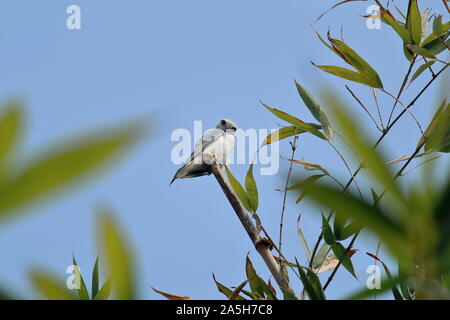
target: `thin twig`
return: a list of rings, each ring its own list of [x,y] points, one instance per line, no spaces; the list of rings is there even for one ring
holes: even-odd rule
[[[283,227],[285,208],[286,207],[287,191],[288,187],[293,165],[293,162],[290,162],[290,164],[288,174],[286,179],[286,183],[283,197],[282,208],[280,219],[279,241],[279,245],[278,247],[280,254],[282,251],[282,243]],[[298,137],[296,135],[291,143],[292,152],[291,159],[294,159],[295,152],[297,147],[297,143]],[[281,261],[280,263],[280,268],[281,266]],[[281,254],[280,257],[281,259]]]
[[[405,111],[407,111],[416,123],[422,135],[424,134],[422,127],[419,122],[411,111],[407,108],[406,107],[403,103],[390,93],[383,89],[381,89],[382,92],[386,94],[390,97],[394,99],[403,107]]]
[[[361,101],[351,89],[346,85],[345,86],[346,88],[350,93],[353,97],[365,111],[371,119],[375,125],[378,130],[382,132],[383,130],[379,127],[377,122],[375,120],[372,115],[364,105]]]
[[[410,74],[411,74],[416,58],[416,56],[415,55],[413,59],[411,62],[408,70],[404,78],[401,86],[397,95],[397,97],[391,110],[387,124],[387,127],[389,127],[391,122],[392,117],[395,110],[395,108],[399,99],[402,94],[408,80]]]
[[[378,97],[377,97],[375,89],[371,87],[370,89],[371,89],[374,99],[378,115],[380,121],[380,125],[381,125],[383,132],[385,129],[383,124],[383,120],[382,118],[378,101]]]
[[[360,189],[359,185],[356,180],[354,174],[353,176],[352,170],[347,162],[343,156],[337,148],[331,143],[329,143],[331,146],[341,159],[342,160],[350,175],[355,182],[356,188],[357,186],[357,190],[361,198],[362,200],[363,198],[363,196]]]

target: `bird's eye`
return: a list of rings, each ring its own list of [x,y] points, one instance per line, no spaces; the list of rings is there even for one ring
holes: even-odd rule
[[[221,124],[224,125],[226,124],[226,121],[225,120],[221,120]]]

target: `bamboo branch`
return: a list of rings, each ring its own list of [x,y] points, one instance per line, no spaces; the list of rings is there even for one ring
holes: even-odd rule
[[[282,273],[277,262],[276,261],[270,250],[271,244],[268,240],[261,238],[257,229],[251,220],[246,210],[242,204],[231,186],[225,178],[221,167],[214,161],[209,168],[210,171],[215,177],[243,226],[251,240],[257,251],[261,256],[266,265],[280,288],[281,289],[294,295],[294,293],[289,283]]]

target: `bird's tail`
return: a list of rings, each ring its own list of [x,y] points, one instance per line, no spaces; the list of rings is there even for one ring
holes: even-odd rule
[[[177,178],[175,175],[169,184],[169,187]]]

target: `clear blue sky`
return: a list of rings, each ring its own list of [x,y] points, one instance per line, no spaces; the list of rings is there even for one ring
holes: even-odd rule
[[[138,146],[113,170],[52,203],[35,209],[26,219],[20,219],[0,229],[0,283],[13,288],[20,294],[31,297],[27,274],[34,266],[44,266],[64,278],[73,251],[84,273],[90,272],[96,256],[94,207],[105,203],[114,208],[138,255],[140,297],[146,299],[160,298],[150,287],[197,298],[213,299],[222,297],[213,284],[212,273],[225,285],[236,285],[243,281],[245,256],[249,252],[258,272],[267,280],[269,275],[213,177],[177,181],[170,188],[168,183],[178,167],[170,162],[171,141],[170,134],[176,128],[192,129],[194,120],[203,120],[205,126],[214,126],[220,118],[232,118],[241,128],[276,128],[278,120],[260,106],[258,99],[296,115],[306,121],[314,121],[300,100],[293,84],[294,77],[318,97],[324,81],[343,92],[344,81],[318,71],[309,62],[344,65],[316,37],[311,26],[317,16],[337,1],[288,0],[210,1],[205,0],[125,1],[88,0],[60,1],[32,1],[14,0],[0,3],[0,100],[19,95],[27,104],[27,130],[23,153],[31,154],[47,144],[89,128],[116,123],[142,115],[151,115],[153,135]],[[386,89],[396,93],[407,67],[398,37],[386,27],[372,31],[367,29],[363,17],[368,3],[356,3],[337,8],[314,26],[324,35],[329,27],[337,38],[343,25],[344,40],[364,57],[380,74]],[[296,207],[290,197],[285,220],[285,255],[304,260],[301,244],[296,234],[295,221],[301,211],[306,236],[312,244],[319,231],[317,209],[307,203]],[[287,166],[283,161],[279,176],[256,176],[260,192],[260,218],[273,237],[277,238],[282,196],[273,190],[282,186]],[[355,246],[361,251],[353,257],[359,282],[342,269],[327,292],[329,298],[341,298],[365,284],[367,266],[373,262],[364,252],[375,251],[376,241],[364,236]],[[297,157],[323,165],[343,180],[348,178],[348,173],[328,145],[311,136],[302,135]],[[411,153],[420,134],[410,117],[405,117],[382,147],[389,159]],[[414,107],[415,113],[425,127],[435,109],[438,86],[434,86]],[[81,7],[82,30],[66,29],[66,7],[74,3]],[[373,136],[377,136],[368,119],[357,105],[348,98],[350,108]],[[405,94],[405,103],[425,82],[420,78]],[[371,105],[368,88],[351,84],[353,88]],[[241,180],[248,165],[234,165],[232,170]],[[433,5],[443,12],[440,1],[420,1],[421,9]],[[381,97],[380,102],[384,115],[390,110],[391,100]],[[287,157],[290,149],[285,141],[280,153]],[[299,166],[295,172],[306,174]]]

